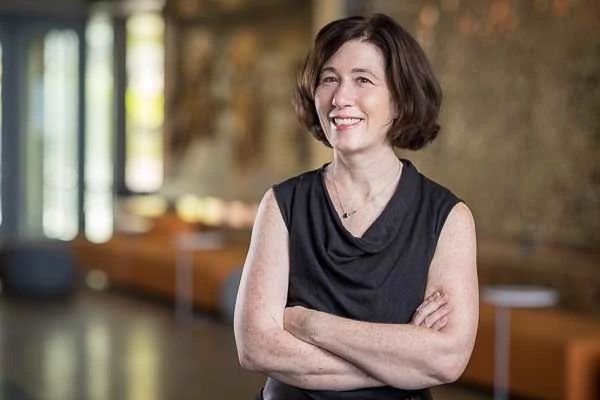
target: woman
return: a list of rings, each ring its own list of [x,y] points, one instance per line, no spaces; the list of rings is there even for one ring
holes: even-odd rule
[[[410,161],[396,157],[394,147],[416,150],[431,142],[438,134],[437,118],[441,101],[440,88],[423,53],[414,39],[389,17],[378,14],[370,18],[352,17],[328,23],[318,34],[299,80],[294,104],[301,121],[317,139],[333,149],[333,162],[273,186],[264,196],[259,207],[236,304],[235,335],[241,365],[246,369],[264,372],[269,377],[261,395],[267,400],[320,399],[430,399],[429,387],[457,380],[464,370],[473,347],[478,319],[478,290],[475,255],[476,249],[474,221],[469,208],[447,189],[421,175]]]

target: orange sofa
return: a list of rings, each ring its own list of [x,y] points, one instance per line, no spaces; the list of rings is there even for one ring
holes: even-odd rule
[[[510,384],[511,392],[520,396],[541,399],[582,400],[600,399],[600,321],[595,319],[555,309],[548,310],[516,309],[511,311]],[[475,347],[467,369],[461,378],[462,382],[488,387],[493,387],[494,306],[482,304],[480,310],[480,321]]]
[[[192,256],[193,305],[200,309],[211,312],[217,311],[219,291],[224,281],[236,270],[242,267],[246,255],[250,232],[229,232],[224,234],[225,241],[222,247],[212,249],[186,251],[184,255],[177,245],[177,238],[182,234],[192,233],[197,228],[175,220],[176,217],[167,216],[160,219],[152,230],[143,234],[116,234],[106,243],[97,244],[80,237],[72,242],[72,249],[80,267],[84,273],[91,270],[103,271],[112,285],[136,290],[171,300],[175,298],[176,274],[176,265],[178,253],[186,257]]]

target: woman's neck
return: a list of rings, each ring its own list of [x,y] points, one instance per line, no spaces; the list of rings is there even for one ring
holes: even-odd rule
[[[391,147],[386,147],[377,153],[345,155],[334,150],[333,162],[329,167],[329,174],[339,188],[343,188],[345,193],[352,192],[358,197],[367,197],[385,185],[392,179],[397,176],[401,167],[399,160]]]

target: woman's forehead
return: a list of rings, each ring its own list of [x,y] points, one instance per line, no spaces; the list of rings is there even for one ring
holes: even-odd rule
[[[383,56],[379,48],[370,42],[358,40],[352,40],[344,43],[336,52],[336,53],[323,64],[321,71],[332,70],[339,71],[341,70],[349,72],[365,72],[369,71],[375,74],[380,73],[384,70],[384,61]]]

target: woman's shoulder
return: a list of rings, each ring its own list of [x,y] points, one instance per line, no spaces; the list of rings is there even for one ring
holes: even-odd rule
[[[427,199],[436,203],[441,202],[448,202],[455,203],[460,202],[463,200],[455,194],[452,190],[443,184],[419,172],[419,175],[421,179],[421,190],[423,197]]]
[[[273,185],[272,188],[274,196],[279,206],[282,215],[288,229],[289,230],[292,217],[292,211],[295,200],[310,195],[310,187],[321,177],[321,168],[318,169],[307,171],[291,177]]]
[[[459,203],[465,202],[446,186],[420,173],[419,173],[421,184],[421,197],[420,206],[430,210],[427,214],[433,223],[434,238],[438,238],[449,214]]]

